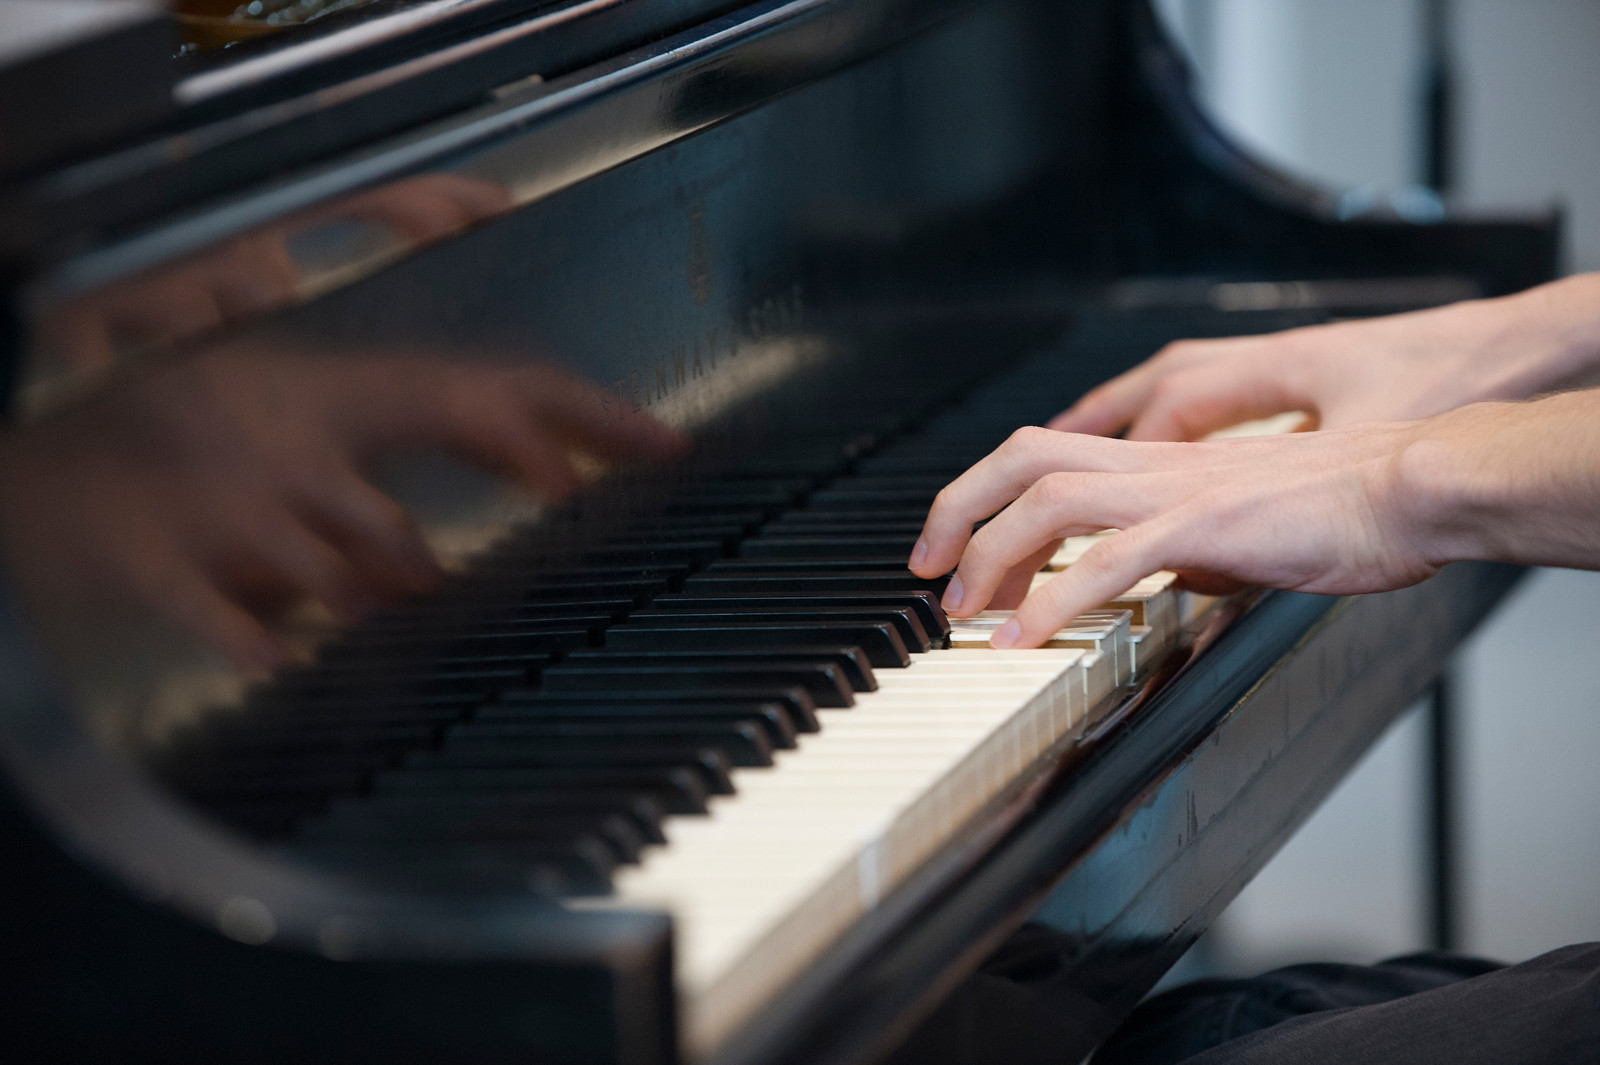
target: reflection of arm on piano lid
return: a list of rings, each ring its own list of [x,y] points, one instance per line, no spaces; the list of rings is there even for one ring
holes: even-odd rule
[[[403,179],[358,193],[236,237],[203,254],[110,284],[46,309],[39,321],[35,371],[53,379],[102,370],[126,355],[165,350],[223,326],[236,324],[313,294],[326,283],[318,278],[330,245],[341,245],[341,256],[394,257],[443,239],[510,208],[506,190],[485,180],[448,174],[431,174]]]

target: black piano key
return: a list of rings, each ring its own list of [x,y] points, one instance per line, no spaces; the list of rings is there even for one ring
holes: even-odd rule
[[[904,561],[908,559],[916,541],[916,536],[820,535],[798,535],[776,534],[749,539],[741,545],[738,556],[742,559],[880,559]]]
[[[798,527],[810,525],[834,525],[853,526],[889,524],[920,529],[927,516],[927,508],[877,508],[865,506],[857,510],[797,510],[782,515],[767,527]]]
[[[944,475],[954,479],[994,449],[962,445],[957,447],[926,451],[912,449],[888,451],[864,458],[857,466],[857,473],[866,476],[910,474]]]
[[[818,490],[807,499],[807,508],[813,511],[844,510],[859,510],[877,506],[898,509],[923,509],[925,514],[940,489],[919,487],[877,490],[866,489],[858,490],[845,487]]]
[[[519,653],[509,648],[498,648],[491,645],[452,653],[396,652],[337,659],[317,665],[318,680],[338,683],[344,687],[359,686],[364,678],[375,687],[401,685],[418,680],[441,683],[451,677],[464,676],[474,677],[487,673],[503,673],[526,681],[536,676],[556,659],[553,653]]]
[[[896,573],[879,571],[852,573],[836,571],[754,569],[749,571],[709,572],[695,575],[686,582],[682,590],[687,595],[748,596],[766,596],[925,591],[941,597],[948,582],[948,576],[930,580],[917,577],[908,570]]]
[[[502,605],[520,601],[527,603],[581,597],[612,599],[622,598],[634,600],[676,587],[690,570],[686,567],[671,573],[643,572],[631,567],[615,567],[598,572],[556,569],[514,573],[473,573],[461,578],[459,587],[463,595],[479,595],[498,598]]]
[[[570,691],[707,690],[734,688],[758,691],[763,685],[806,690],[817,707],[836,708],[854,706],[853,689],[838,667],[826,661],[800,662],[771,659],[748,663],[663,664],[658,662],[627,664],[617,659],[595,665],[581,660],[569,661],[546,671],[541,678],[541,690],[554,693]]]
[[[910,664],[910,651],[892,623],[846,623],[684,622],[679,618],[679,624],[626,626],[608,632],[606,648],[616,650],[697,650],[701,649],[803,646],[822,643],[855,646],[863,649],[874,668],[902,668]]]
[[[676,542],[664,539],[652,542],[600,544],[583,550],[574,560],[577,566],[630,567],[659,570],[681,566],[693,567],[723,556],[727,551],[727,544],[718,539]],[[530,568],[536,572],[538,563],[535,559]]]
[[[903,490],[931,491],[936,493],[950,482],[942,473],[913,471],[897,472],[869,471],[864,470],[846,478],[841,478],[829,485],[828,489],[867,492]]]
[[[718,702],[639,703],[624,695],[607,701],[565,702],[555,698],[506,704],[491,704],[474,718],[474,723],[502,721],[533,720],[565,723],[639,719],[658,720],[753,720],[763,725],[774,748],[793,749],[799,729],[786,708],[779,703],[750,701]]]
[[[599,640],[600,628],[565,628],[528,630],[522,625],[487,626],[483,630],[464,635],[427,637],[419,635],[403,639],[371,639],[328,645],[318,650],[318,668],[335,671],[404,662],[410,669],[492,662],[525,664],[528,669],[539,669],[556,655],[592,645]]]
[[[303,804],[313,804],[325,795],[351,793],[360,789],[370,770],[364,767],[316,766],[282,764],[273,766],[238,769],[221,767],[214,771],[189,770],[175,776],[162,771],[160,776],[184,795],[204,804],[227,801],[265,801],[277,798],[292,799]]]
[[[792,522],[785,519],[780,519],[763,528],[763,537],[882,537],[905,541],[914,545],[924,526],[923,521],[908,522],[890,521],[820,521]]]
[[[444,849],[403,841],[310,841],[294,846],[291,853],[306,861],[371,881],[402,884],[417,890],[462,893],[523,890],[549,896],[609,893],[613,873],[620,864],[614,849],[597,836],[585,835],[547,844],[457,846]]]
[[[389,794],[337,800],[296,832],[296,839],[369,838],[467,840],[533,838],[573,818],[623,817],[646,843],[664,843],[662,806],[653,798],[633,792],[594,790],[540,795]]]
[[[213,718],[205,718],[193,727],[192,735],[222,734],[236,729],[246,733],[301,728],[320,728],[373,726],[438,725],[466,717],[483,700],[471,697],[440,702],[372,701],[361,699],[297,705],[257,706]]]
[[[386,616],[342,636],[341,641],[372,641],[435,638],[469,634],[486,625],[506,626],[523,625],[531,632],[593,625],[598,618],[601,624],[624,615],[638,603],[634,597],[608,599],[567,595],[543,600],[467,608],[454,606],[436,611],[415,610]]]
[[[636,587],[648,587],[663,583],[671,585],[679,581],[694,568],[688,565],[662,565],[645,567],[638,565],[588,565],[525,559],[500,558],[475,561],[469,573],[460,580],[464,588],[477,589],[515,586],[529,589],[561,587],[570,598],[578,588],[590,595],[608,595],[592,589],[629,585]]]
[[[587,713],[591,708],[599,712],[612,707],[640,707],[641,713],[658,708],[660,713],[669,714],[676,710],[702,713],[714,707],[713,715],[733,717],[735,708],[746,708],[751,718],[764,718],[768,708],[776,707],[788,720],[794,732],[816,732],[821,728],[815,713],[815,704],[803,688],[792,688],[775,691],[769,688],[747,689],[720,688],[716,690],[685,691],[679,690],[649,692],[646,699],[637,690],[624,693],[575,691],[517,691],[505,693],[497,700],[482,707],[474,718],[484,720],[518,717],[532,707],[549,707],[551,712]]]
[[[369,692],[374,699],[419,694],[444,695],[487,695],[495,691],[525,683],[530,674],[529,668],[469,668],[440,673],[377,680],[367,672],[316,674],[285,684],[280,693],[284,696],[312,700],[324,698],[349,697],[357,691]]]
[[[692,768],[678,767],[634,766],[630,767],[506,768],[487,767],[465,768],[404,768],[380,771],[371,778],[371,795],[444,796],[580,794],[587,791],[625,791],[653,798],[670,814],[705,814],[710,790],[704,774]]]
[[[496,757],[484,751],[413,751],[404,756],[403,767],[423,769],[614,769],[644,767],[692,769],[702,776],[710,795],[734,794],[727,756],[715,747],[701,744],[641,744],[621,743],[609,746],[590,743],[586,746],[552,745],[535,750],[508,752],[506,757]]]
[[[314,720],[235,722],[198,728],[173,739],[169,757],[182,758],[187,754],[202,757],[249,753],[266,755],[286,751],[312,751],[328,749],[381,749],[427,745],[437,737],[442,724],[434,721],[344,721],[334,717]]]
[[[367,753],[376,755],[432,744],[439,733],[439,727],[431,723],[399,723],[344,725],[334,722],[319,727],[213,730],[201,735],[191,735],[177,741],[165,754],[164,762],[177,770],[187,761],[201,763],[228,759],[264,762],[302,757],[308,760],[357,757]]]
[[[684,536],[693,535],[706,539],[730,537],[736,540],[753,531],[766,520],[766,514],[760,510],[728,510],[713,514],[661,514],[637,519],[624,525],[621,532],[649,535],[660,534]]]
[[[903,553],[881,553],[875,556],[862,554],[846,558],[738,558],[724,559],[710,565],[699,575],[746,574],[775,575],[812,573],[863,576],[874,574],[918,579],[906,568],[909,552]]]
[[[600,664],[616,662],[707,665],[718,663],[740,663],[776,659],[782,661],[827,661],[837,666],[854,691],[874,691],[878,687],[870,661],[859,647],[812,646],[777,649],[750,648],[694,651],[613,651],[609,649],[587,649],[569,656],[568,663]]]
[[[634,578],[624,577],[603,580],[560,582],[544,585],[536,579],[525,584],[521,583],[510,589],[505,585],[489,581],[490,591],[508,592],[508,599],[530,605],[558,603],[580,597],[614,600],[621,599],[636,604],[651,596],[667,590],[672,581],[664,577],[643,576]]]
[[[316,698],[296,698],[279,692],[264,690],[252,695],[238,714],[230,714],[229,718],[244,724],[254,721],[326,720],[389,722],[407,722],[442,721],[464,716],[484,700],[484,696],[472,694],[381,693],[357,688]]]
[[[663,508],[664,514],[707,516],[729,512],[758,511],[766,519],[796,504],[801,496],[801,492],[788,490],[782,487],[772,488],[760,486],[759,481],[755,486],[748,488],[730,488],[724,491],[700,491],[676,498]]]
[[[578,726],[549,726],[524,740],[449,740],[436,754],[456,764],[486,765],[541,765],[562,755],[588,760],[587,764],[612,764],[611,759],[633,754],[658,756],[668,764],[685,764],[700,752],[716,752],[734,766],[770,766],[772,747],[759,723],[714,721],[653,723],[635,722],[606,722],[607,732],[590,727],[571,735],[566,732]]]
[[[760,720],[617,718],[604,721],[582,720],[551,721],[502,719],[465,723],[453,728],[442,749],[447,754],[481,753],[498,759],[514,759],[520,751],[528,749],[549,750],[567,746],[582,749],[659,744],[671,745],[698,744],[722,751],[733,766],[771,766],[774,746]]]
[[[907,647],[914,651],[925,652],[932,648],[932,639],[914,609],[887,605],[857,606],[840,606],[827,603],[798,606],[770,607],[765,604],[736,609],[649,606],[634,613],[621,628],[645,626],[654,627],[670,627],[680,623],[710,622],[789,622],[793,623],[886,622],[894,625]]]
[[[655,687],[628,687],[621,698],[616,690],[571,689],[565,690],[513,690],[502,694],[494,705],[508,707],[524,702],[552,702],[576,705],[586,702],[620,701],[673,703],[718,702],[723,703],[738,702],[769,703],[781,706],[795,723],[797,731],[814,731],[816,704],[808,690],[802,686],[784,686],[768,681],[751,687],[727,683],[701,683],[693,685],[665,684]]]
[[[759,596],[717,596],[715,583],[687,585],[685,592],[656,598],[651,604],[652,610],[747,609],[773,609],[777,610],[818,606],[865,607],[886,606],[913,610],[927,633],[943,636],[950,632],[950,622],[937,598],[931,592],[917,591],[897,593],[787,595]]]

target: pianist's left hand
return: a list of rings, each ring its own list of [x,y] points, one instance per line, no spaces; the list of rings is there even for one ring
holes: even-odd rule
[[[1209,574],[1246,584],[1330,594],[1377,592],[1417,583],[1451,561],[1476,559],[1600,569],[1600,390],[1589,389],[1524,403],[1482,403],[1418,421],[1367,423],[1321,432],[1198,443],[1134,442],[1027,427],[939,493],[912,559],[912,570],[929,579],[956,569],[946,597],[946,609],[963,618],[984,609],[1014,570],[1036,571],[1041,554],[1065,537],[1114,527],[1125,530],[1097,544],[1061,576],[1029,595],[994,639],[995,646],[1037,646],[1070,619],[1111,599],[1150,573],[1166,569]],[[974,534],[973,524],[994,517]]]
[[[579,485],[573,455],[609,461],[676,453],[683,446],[677,434],[642,416],[608,407],[600,390],[549,365],[453,360],[418,352],[298,354],[239,345],[134,368],[71,405],[0,436],[0,550],[46,638],[72,638],[72,625],[110,610],[150,611],[202,637],[243,667],[258,674],[285,663],[286,649],[272,625],[287,607],[308,599],[320,601],[344,620],[436,587],[442,577],[409,512],[371,481],[372,464],[393,453],[437,449],[520,481],[547,497],[567,496]]]

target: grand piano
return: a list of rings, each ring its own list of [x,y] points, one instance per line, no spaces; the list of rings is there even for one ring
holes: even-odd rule
[[[1180,337],[1256,332],[1513,291],[1556,275],[1557,218],[1418,219],[1342,201],[1264,167],[1227,141],[1196,104],[1184,62],[1145,0],[374,0],[370,4],[252,4],[175,24],[161,11],[113,3],[6,64],[0,217],[13,432],[24,433],[108,382],[207,359],[488,358],[539,365],[614,424],[647,417],[689,441],[669,462],[591,464],[575,497],[543,501],[432,455],[384,472],[452,569],[446,590],[349,626],[306,611],[284,623],[305,639],[306,660],[266,679],[244,677],[192,634],[168,631],[126,603],[40,601],[17,561],[0,638],[0,838],[5,867],[3,1043],[33,1061],[838,1063],[1079,1060],[1105,1037],[1284,842],[1517,579],[1509,567],[1462,564],[1404,592],[1342,599],[1270,592],[1210,602],[1155,577],[1033,652],[984,651],[982,625],[953,625],[903,562],[936,489],[1022,427]]]

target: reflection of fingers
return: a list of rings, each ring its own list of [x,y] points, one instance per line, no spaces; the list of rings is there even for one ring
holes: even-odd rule
[[[266,522],[250,531],[248,542],[254,558],[238,559],[236,571],[245,584],[261,578],[266,584],[319,600],[343,620],[357,620],[378,606],[378,591],[365,584],[349,561],[331,545],[298,521],[287,519]],[[252,573],[258,566],[265,572]]]
[[[945,609],[958,616],[969,616],[986,607],[1006,574],[1040,554],[1042,547],[1069,535],[1134,525],[1160,503],[1155,498],[1161,479],[1148,486],[1137,484],[1130,477],[1097,473],[1056,473],[1041,478],[1000,514],[972,536],[960,558],[960,565],[946,592]]]
[[[185,564],[177,563],[166,568],[160,583],[159,594],[152,597],[172,620],[187,630],[196,633],[209,642],[243,670],[260,677],[289,664],[290,656],[284,646],[274,639],[258,619],[226,596],[202,575]]]
[[[351,470],[328,470],[304,490],[306,512],[303,517],[319,535],[325,536],[360,571],[366,582],[389,594],[400,596],[424,594],[436,591],[444,576],[410,511]]]
[[[608,405],[605,393],[584,381],[548,367],[517,372],[517,385],[526,397],[530,416],[539,424],[560,437],[565,444],[604,459],[616,461],[646,456],[670,457],[681,452],[686,443],[682,435],[646,415],[630,410],[618,411]]]
[[[997,648],[1038,647],[1074,618],[1120,595],[1147,575],[1163,568],[1162,555],[1166,531],[1159,521],[1128,529],[1095,545],[1059,577],[1033,591],[991,641]]]
[[[530,419],[514,397],[502,392],[492,396],[484,395],[472,414],[459,401],[454,405],[457,412],[453,429],[446,443],[462,457],[490,469],[513,477],[553,498],[559,499],[571,494],[578,486],[577,476],[564,449]]]
[[[159,279],[160,283],[147,286],[135,285],[120,293],[105,310],[105,324],[114,346],[129,347],[190,337],[220,327],[225,318],[208,282],[186,272]]]
[[[503,187],[488,182],[450,175],[432,175],[408,180],[374,190],[350,202],[341,212],[347,216],[368,217],[390,227],[407,240],[420,243],[439,239],[506,210],[512,205],[510,195]]]
[[[210,286],[220,313],[229,321],[237,321],[276,307],[292,299],[298,291],[301,275],[290,256],[281,234],[270,231],[237,241],[216,263],[208,264],[205,280]]]

